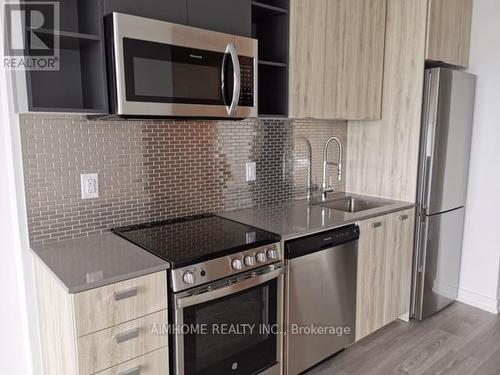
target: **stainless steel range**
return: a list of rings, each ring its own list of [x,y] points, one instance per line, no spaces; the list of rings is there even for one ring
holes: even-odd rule
[[[204,375],[227,374],[248,375],[252,374],[277,375],[282,373],[282,355],[283,275],[284,271],[282,251],[279,244],[280,236],[212,215],[203,215],[174,220],[116,229],[116,233],[170,262],[172,267],[170,274],[171,305],[173,309],[170,320],[173,329],[172,342],[175,374]]]

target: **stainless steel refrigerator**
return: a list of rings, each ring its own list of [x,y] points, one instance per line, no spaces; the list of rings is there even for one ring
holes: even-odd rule
[[[442,68],[434,68],[425,70],[425,80],[418,183],[416,233],[413,279],[412,304],[412,318],[424,319],[442,309],[457,299],[458,293],[466,195],[468,176],[476,79],[474,75],[454,70]]]

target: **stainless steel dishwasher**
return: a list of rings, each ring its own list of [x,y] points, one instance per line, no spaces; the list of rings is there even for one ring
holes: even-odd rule
[[[355,338],[357,264],[357,242],[359,238],[359,229],[357,225],[351,225],[285,242],[288,270],[286,280],[286,294],[285,309],[287,331],[285,337],[286,363],[286,374],[296,375],[315,365],[353,343]]]

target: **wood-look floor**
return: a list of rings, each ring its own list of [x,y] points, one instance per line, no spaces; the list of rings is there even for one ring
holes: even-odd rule
[[[457,302],[423,322],[415,321],[408,323],[396,321],[360,341],[309,371],[306,375],[388,375],[392,374],[405,375],[423,374],[428,375],[496,375],[500,374],[500,317]]]

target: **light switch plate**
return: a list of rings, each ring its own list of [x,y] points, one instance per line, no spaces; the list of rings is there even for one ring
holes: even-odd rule
[[[256,163],[254,162],[247,162],[246,165],[246,182],[256,181]]]
[[[81,174],[81,195],[82,199],[94,199],[99,197],[98,176],[97,172],[92,174]]]

